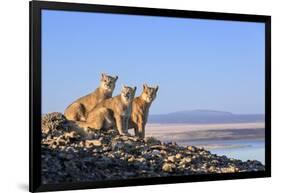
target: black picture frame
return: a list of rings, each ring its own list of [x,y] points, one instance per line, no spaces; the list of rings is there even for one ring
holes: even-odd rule
[[[224,180],[267,177],[271,177],[271,16],[259,15],[239,14],[195,11],[178,10],[134,7],[115,6],[71,3],[37,1],[29,1],[30,9],[30,95],[29,99],[30,107],[30,122],[29,165],[29,192],[48,191],[71,190],[80,189],[99,188],[118,187],[144,185],[189,182]],[[257,22],[265,23],[265,151],[265,171],[235,173],[211,174],[154,178],[120,180],[97,182],[84,182],[65,184],[52,184],[42,185],[40,180],[41,174],[41,97],[41,9],[56,10],[63,10],[85,12],[91,12],[110,13],[136,15],[159,16],[168,17],[191,18],[203,19],[224,20],[236,21]]]

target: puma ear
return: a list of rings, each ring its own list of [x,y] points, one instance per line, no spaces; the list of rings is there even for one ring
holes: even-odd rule
[[[105,74],[105,73],[103,73],[102,72],[101,77],[103,80],[106,75]]]
[[[158,84],[155,88],[155,92],[157,92],[159,88]]]
[[[143,86],[143,90],[144,90],[148,87],[146,83],[144,83]]]
[[[126,88],[125,87],[124,84],[121,84],[121,88],[122,90]]]
[[[117,81],[118,77],[119,76],[115,76],[115,81]]]

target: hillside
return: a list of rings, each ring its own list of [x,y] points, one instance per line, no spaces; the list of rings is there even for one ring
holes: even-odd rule
[[[152,137],[148,137],[142,140],[131,136],[119,136],[115,130],[99,131],[93,132],[91,138],[86,138],[80,135],[77,131],[78,127],[66,120],[64,116],[60,113],[51,113],[42,116],[42,141],[41,145],[42,169],[42,184],[105,180],[167,176],[180,175],[188,175],[212,173],[228,173],[264,170],[264,166],[258,161],[252,161],[242,162],[242,161],[212,154],[204,149],[193,146],[180,146],[175,143],[164,143]]]

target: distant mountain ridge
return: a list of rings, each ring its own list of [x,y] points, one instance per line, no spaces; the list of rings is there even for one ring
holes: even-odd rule
[[[212,110],[208,110],[201,109],[197,110],[193,110],[181,111],[165,114],[153,114],[149,116],[148,121],[150,123],[189,123],[198,124],[219,123],[242,123],[259,122],[263,122],[265,118],[263,114],[234,114],[230,112]]]

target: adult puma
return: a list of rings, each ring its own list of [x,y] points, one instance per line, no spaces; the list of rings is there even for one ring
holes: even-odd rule
[[[112,93],[113,93],[118,76],[113,77],[105,74],[103,73],[101,76],[100,86],[93,92],[76,100],[66,108],[64,113],[65,117],[69,120],[76,121],[85,121],[87,113],[92,109],[98,104],[104,100],[112,97]]]
[[[149,109],[151,105],[151,104],[156,97],[157,92],[159,87],[158,86],[154,87],[150,87],[145,84],[143,86],[143,90],[140,96],[136,97],[133,101],[132,104],[132,110],[131,115],[129,121],[129,129],[134,127],[135,135],[141,138],[145,138],[145,125],[146,125],[149,113]]]
[[[87,118],[85,122],[77,122],[78,126],[82,128],[87,129],[89,128],[98,130],[103,128],[106,129],[112,127],[116,127],[120,135],[122,135],[127,134],[128,130],[128,123],[130,116],[131,112],[132,102],[134,98],[136,90],[136,87],[133,88],[128,86],[122,86],[121,93],[121,94],[112,98],[104,100],[88,113]]]

